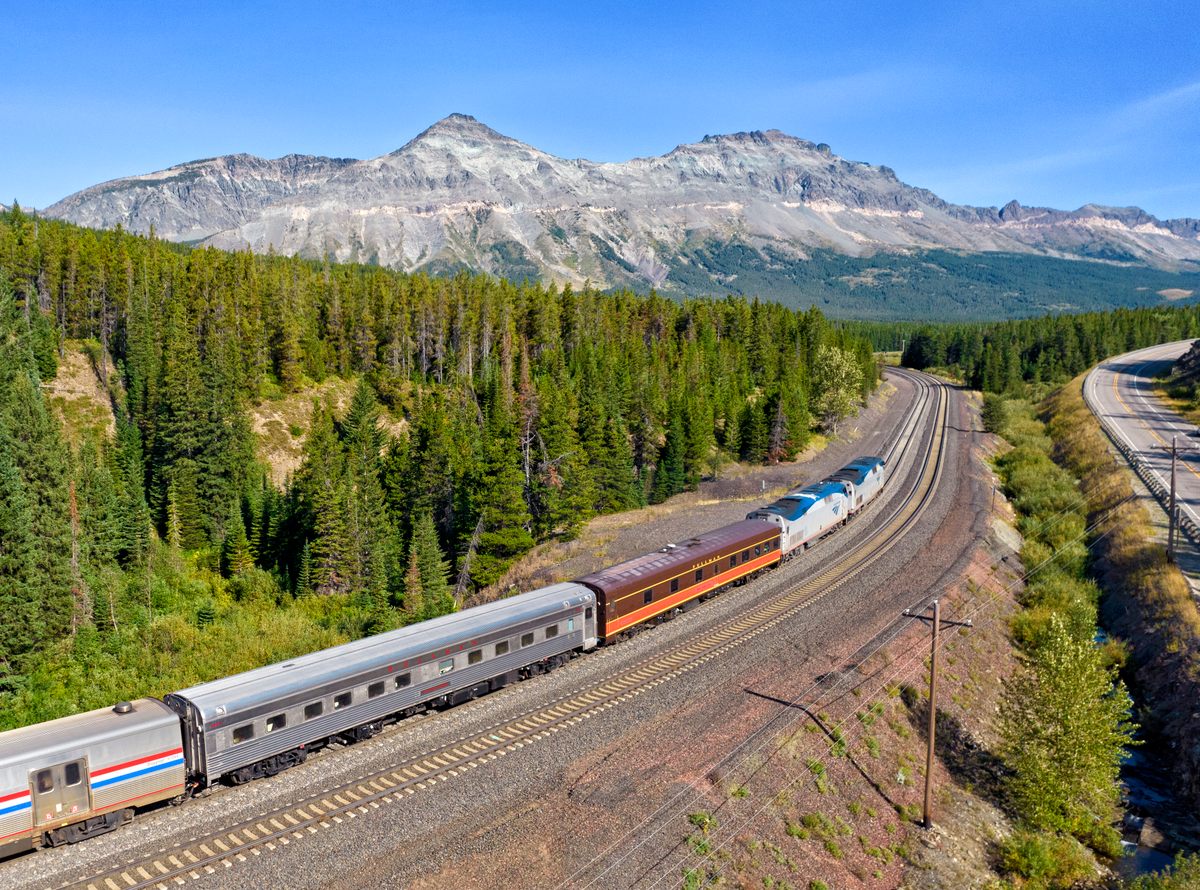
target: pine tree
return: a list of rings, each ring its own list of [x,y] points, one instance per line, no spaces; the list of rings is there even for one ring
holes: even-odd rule
[[[245,530],[241,508],[235,504],[229,513],[230,518],[226,526],[226,537],[222,550],[222,560],[227,577],[244,574],[254,567],[254,560]]]
[[[419,557],[415,547],[410,547],[408,566],[403,583],[403,611],[407,623],[415,623],[425,620],[428,610],[421,577]]]
[[[305,540],[302,546],[294,590],[295,594],[299,596],[310,595],[313,591],[311,548],[309,541]]]
[[[533,514],[538,536],[559,535],[565,539],[572,539],[591,515],[595,498],[592,474],[583,446],[576,431],[577,413],[566,374],[543,378],[539,385],[539,403],[541,407],[537,432],[539,449],[535,482],[533,486]]]
[[[23,657],[34,648],[40,637],[36,598],[30,593],[38,587],[35,542],[30,531],[32,524],[31,510],[18,469],[9,456],[7,447],[0,443],[0,690],[11,689],[11,684],[20,676]]]
[[[684,490],[686,480],[685,459],[686,440],[681,409],[671,410],[665,440],[654,475],[650,498],[650,503],[659,503]]]
[[[769,443],[769,425],[764,413],[764,399],[758,398],[752,401],[748,400],[743,409],[740,425],[740,456],[742,460],[759,463],[766,459]]]
[[[360,380],[343,427],[347,457],[347,471],[352,487],[347,533],[357,546],[356,561],[363,590],[376,604],[379,611],[389,607],[389,592],[398,585],[398,555],[396,551],[397,534],[387,509],[382,479],[383,469],[382,452],[383,436],[378,426],[379,408],[373,391],[365,380]]]
[[[529,530],[532,521],[524,496],[524,475],[519,463],[519,450],[516,424],[510,410],[499,402],[492,405],[485,431],[483,463],[471,485],[472,512],[481,519],[483,528],[471,568],[472,582],[481,588],[496,582],[515,558],[530,549],[534,542]]]
[[[432,517],[426,514],[420,517],[414,527],[411,549],[420,577],[420,584],[425,606],[424,617],[434,617],[454,611],[457,607],[449,581],[449,565],[443,555]]]
[[[1054,614],[1028,665],[1005,684],[999,719],[1003,757],[1012,771],[1007,790],[1017,810],[1033,827],[1070,832],[1107,850],[1116,840],[1111,824],[1119,797],[1119,770],[1136,728],[1130,720],[1131,699],[1090,639],[1074,639],[1062,618]]]

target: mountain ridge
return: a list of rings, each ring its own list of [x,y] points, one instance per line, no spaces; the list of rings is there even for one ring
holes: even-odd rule
[[[380,264],[407,271],[469,269],[500,275],[611,287],[691,292],[709,282],[708,291],[736,289],[736,274],[679,275],[698,245],[744,245],[762,257],[802,263],[818,250],[856,257],[935,250],[1025,254],[1145,265],[1165,270],[1200,271],[1200,219],[1160,220],[1140,208],[1117,208],[1088,204],[1072,211],[1025,206],[1014,200],[1000,208],[952,204],[926,189],[905,184],[890,167],[841,158],[828,146],[772,129],[705,136],[700,142],[682,143],[663,155],[612,162],[560,158],[497,131],[468,114],[454,113],[434,123],[393,152],[364,160],[293,154],[270,160],[243,153],[191,161],[159,171],[93,185],[46,208],[45,215],[99,228],[116,226],[178,241]]]

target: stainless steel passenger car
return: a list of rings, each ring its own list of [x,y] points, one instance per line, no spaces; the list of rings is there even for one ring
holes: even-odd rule
[[[43,844],[58,845],[112,830],[133,816],[133,808],[178,796],[183,793],[185,772],[179,720],[171,710],[155,699],[140,700],[0,733],[0,857]]]
[[[456,704],[567,660],[572,652],[596,646],[595,594],[581,584],[562,583],[201,685],[165,696],[166,703],[182,718],[190,781],[200,788],[228,775],[235,782],[272,774],[304,759],[309,747],[334,737],[365,738],[377,731],[385,718],[429,706]]]

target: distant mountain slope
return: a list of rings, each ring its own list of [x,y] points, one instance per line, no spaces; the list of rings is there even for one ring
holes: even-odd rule
[[[452,271],[462,267],[508,277],[692,293],[747,290],[738,279],[749,268],[760,294],[775,279],[785,282],[818,251],[853,257],[940,250],[1099,259],[1169,270],[1200,271],[1200,219],[1158,220],[1139,209],[1086,206],[1071,212],[1009,204],[1001,209],[951,205],[929,191],[903,184],[888,167],[844,160],[821,146],[774,130],[708,137],[660,156],[614,164],[562,159],[507,137],[468,116],[456,114],[441,120],[396,151],[367,161],[291,155],[274,161],[236,155],[183,164],[158,173],[111,181],[79,192],[46,209],[45,214],[98,228],[115,226],[224,247],[370,262],[406,270]],[[731,250],[747,251],[742,264],[707,264],[702,257]]]

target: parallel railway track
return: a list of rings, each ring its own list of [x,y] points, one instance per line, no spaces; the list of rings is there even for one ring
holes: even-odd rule
[[[920,392],[887,452],[889,463],[907,455],[909,448],[921,449],[921,470],[900,501],[861,545],[836,560],[833,565],[794,586],[792,579],[780,579],[781,594],[761,600],[745,613],[599,682],[439,748],[335,788],[314,794],[237,824],[113,868],[51,886],[107,890],[130,890],[177,886],[230,867],[438,785],[577,724],[682,675],[769,630],[843,586],[888,552],[917,520],[934,493],[942,473],[948,397],[944,388],[919,375],[911,376]],[[934,419],[927,438],[919,434],[922,418],[932,399]]]

